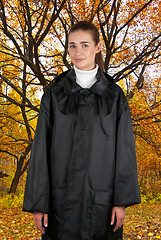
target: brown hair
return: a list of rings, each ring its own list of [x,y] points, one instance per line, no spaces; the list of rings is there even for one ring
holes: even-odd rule
[[[96,46],[99,42],[99,32],[96,26],[90,22],[86,21],[80,21],[78,22],[73,25],[72,26],[69,32],[69,34],[76,31],[80,30],[85,31],[91,31],[95,44]],[[102,55],[101,50],[100,52],[96,54],[95,61],[95,63],[99,65],[99,67],[103,70],[101,71],[105,71],[104,66],[103,58]]]

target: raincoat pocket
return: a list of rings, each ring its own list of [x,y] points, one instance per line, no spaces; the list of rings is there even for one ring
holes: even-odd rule
[[[103,191],[95,190],[92,204],[90,213],[91,233],[91,240],[98,239],[105,236],[106,234],[106,232],[110,223],[111,213],[111,205],[113,192],[112,189],[107,190],[109,191]]]

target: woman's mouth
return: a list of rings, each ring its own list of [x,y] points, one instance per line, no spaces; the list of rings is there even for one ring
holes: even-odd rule
[[[75,58],[76,62],[80,62],[84,60],[85,59],[76,59]]]

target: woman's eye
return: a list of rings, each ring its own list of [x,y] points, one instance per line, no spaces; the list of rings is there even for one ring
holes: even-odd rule
[[[87,48],[88,46],[89,45],[85,44],[84,43],[83,48]]]
[[[75,48],[75,45],[70,45],[70,48]]]

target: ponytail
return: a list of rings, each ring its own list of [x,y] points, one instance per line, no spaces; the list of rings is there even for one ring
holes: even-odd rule
[[[101,51],[97,53],[95,59],[95,63],[98,64],[98,65],[101,69],[104,73],[105,72],[104,63]]]

